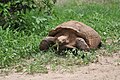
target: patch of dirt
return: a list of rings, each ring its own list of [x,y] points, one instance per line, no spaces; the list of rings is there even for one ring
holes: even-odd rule
[[[111,56],[99,56],[98,58],[98,62],[96,63],[92,63],[86,66],[83,66],[78,68],[78,67],[73,70],[73,72],[62,72],[59,70],[55,72],[51,71],[48,72],[48,74],[38,74],[30,75],[23,73],[12,73],[7,76],[0,76],[0,80],[120,80],[120,51],[117,53],[115,53]]]

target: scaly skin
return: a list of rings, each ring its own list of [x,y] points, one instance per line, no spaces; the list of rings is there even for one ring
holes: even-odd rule
[[[60,45],[60,50],[64,50],[66,48],[75,48],[76,46],[76,48],[87,51],[90,49],[88,45],[87,44],[84,39],[80,38],[76,38],[75,45],[74,43],[75,47],[72,46],[68,45],[69,41],[67,36],[59,36],[58,38],[54,37],[48,37],[44,38],[44,40],[42,40],[41,44],[40,42],[40,50],[42,50],[47,51],[45,50],[49,49],[50,45],[52,45],[58,43],[59,47]]]
[[[84,39],[80,38],[76,38],[76,46],[77,48],[85,51],[89,51],[90,49],[88,45],[87,44]]]
[[[40,50],[44,50],[45,51],[49,49],[50,45],[54,44],[56,40],[56,38],[54,37],[47,37],[43,39],[39,46]]]

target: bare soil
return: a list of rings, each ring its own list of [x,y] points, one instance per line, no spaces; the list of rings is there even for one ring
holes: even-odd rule
[[[60,70],[56,71],[49,71],[48,74],[39,74],[29,75],[25,73],[12,73],[7,76],[4,76],[0,75],[0,80],[120,80],[120,51],[116,53],[115,53],[111,56],[99,56],[98,58],[98,62],[94,63],[90,63],[89,65],[80,67],[79,68],[77,67],[73,68],[73,72],[68,72],[64,71],[64,72]]]

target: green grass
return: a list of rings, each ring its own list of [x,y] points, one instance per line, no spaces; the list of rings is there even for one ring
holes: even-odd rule
[[[13,31],[8,28],[9,29],[4,30],[0,27],[0,69],[4,69],[9,68],[16,69],[17,72],[21,71],[25,71],[29,73],[35,73],[39,72],[46,73],[48,72],[48,67],[49,65],[52,70],[56,70],[60,64],[63,68],[68,68],[75,65],[80,66],[78,65],[88,64],[89,62],[93,62],[96,58],[97,53],[98,54],[108,54],[116,52],[120,50],[120,13],[119,15],[120,9],[120,4],[115,2],[116,3],[84,3],[79,5],[74,4],[70,4],[73,6],[67,5],[59,6],[55,6],[54,9],[53,14],[50,16],[46,16],[42,14],[41,15],[39,11],[33,11],[26,14],[25,18],[28,20],[26,24],[27,24],[27,29],[24,31]],[[102,41],[104,45],[101,49],[96,51],[86,52],[78,51],[78,55],[77,56],[73,55],[73,51],[64,51],[68,54],[61,56],[56,54],[56,52],[51,48],[46,52],[39,51],[39,44],[43,37],[47,36],[48,32],[56,26],[61,23],[70,20],[75,20],[80,21],[90,26],[96,30],[100,35],[102,39]],[[112,43],[110,45],[106,43],[107,38],[108,39],[112,39]],[[107,53],[102,53],[101,50],[105,50],[106,52]]]

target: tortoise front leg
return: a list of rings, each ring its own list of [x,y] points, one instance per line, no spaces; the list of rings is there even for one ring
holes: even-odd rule
[[[89,51],[90,49],[88,45],[87,44],[84,39],[80,38],[76,38],[76,46],[77,48],[85,51]]]
[[[54,37],[47,37],[43,39],[39,46],[40,50],[42,50],[47,51],[45,50],[49,49],[50,45],[54,43],[55,43],[56,38]]]

